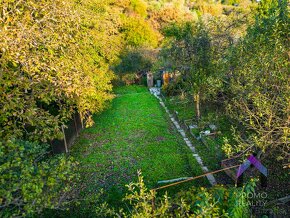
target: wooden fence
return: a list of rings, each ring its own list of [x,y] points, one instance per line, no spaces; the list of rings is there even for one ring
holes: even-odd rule
[[[68,153],[70,149],[71,146],[76,138],[79,134],[83,127],[84,126],[79,114],[75,114],[71,120],[65,125],[62,125],[61,127],[63,135],[63,139],[59,140],[60,139],[55,139],[50,142],[51,145],[54,153],[56,154],[61,153]]]

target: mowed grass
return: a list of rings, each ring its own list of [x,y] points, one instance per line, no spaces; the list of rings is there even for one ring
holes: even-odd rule
[[[71,153],[80,164],[79,168],[82,176],[82,184],[84,187],[82,194],[86,196],[94,193],[98,193],[100,189],[104,189],[103,199],[113,206],[122,204],[122,200],[127,190],[125,185],[131,182],[137,181],[137,170],[141,170],[146,184],[148,188],[152,188],[157,187],[157,181],[189,176],[194,176],[202,174],[202,170],[193,157],[191,152],[187,147],[181,136],[176,130],[172,124],[168,116],[160,105],[157,99],[149,93],[146,87],[138,86],[130,86],[115,89],[116,97],[112,102],[110,107],[101,114],[94,116],[95,125],[84,130],[73,147]],[[168,191],[175,192],[193,185],[208,185],[206,179],[200,179],[185,185],[180,185]]]

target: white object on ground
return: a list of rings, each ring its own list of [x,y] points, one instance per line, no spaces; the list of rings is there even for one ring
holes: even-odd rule
[[[218,129],[217,128],[216,125],[212,124],[211,125],[210,123],[209,128],[214,131]]]
[[[183,177],[174,179],[168,180],[166,180],[158,181],[157,184],[161,184],[168,183],[176,182],[189,179],[192,179],[194,177]]]
[[[208,135],[210,134],[210,131],[208,130],[204,131],[203,134],[207,136]]]
[[[190,129],[194,129],[198,128],[198,126],[194,124],[190,125],[189,126]]]
[[[160,96],[160,88],[154,87],[153,87],[149,89],[151,94],[152,94],[157,97]]]

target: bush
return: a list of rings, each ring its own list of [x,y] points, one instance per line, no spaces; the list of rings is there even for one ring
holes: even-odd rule
[[[126,75],[122,76],[122,80],[126,85],[130,85],[134,84],[137,77],[136,78],[136,74],[124,74]]]
[[[24,137],[28,140],[45,142],[51,139],[61,137],[60,126],[66,123],[77,110],[88,125],[92,124],[91,114],[103,110],[107,101],[113,99],[111,81],[114,77],[113,72],[109,70],[109,65],[117,57],[121,37],[117,33],[117,24],[108,20],[95,11],[100,9],[97,4],[92,8],[86,0],[81,3],[67,0],[62,1],[58,0],[52,1],[46,0],[40,1],[36,0],[20,1],[0,1],[0,18],[1,22],[0,41],[0,85],[1,89],[0,102],[0,137],[8,139],[11,137],[20,138]],[[110,20],[114,20],[116,17],[109,15]],[[113,32],[117,34],[108,34]]]
[[[167,96],[172,96],[180,94],[189,90],[186,88],[186,84],[181,77],[178,77],[176,80],[171,82],[167,85],[162,86],[162,90],[164,91]]]
[[[252,182],[247,185],[243,188],[226,188],[222,186],[216,186],[212,188],[193,188],[188,191],[181,192],[174,198],[170,199],[166,193],[162,198],[158,198],[155,192],[147,189],[144,183],[143,178],[139,172],[139,179],[137,183],[128,184],[129,194],[127,194],[125,199],[128,200],[133,208],[129,214],[122,212],[124,217],[237,217],[235,218],[243,217],[247,217],[249,210],[246,197],[248,192],[249,193],[253,192],[255,184]]]
[[[262,16],[257,16],[255,25],[247,30],[247,34],[231,51],[229,58],[231,65],[230,77],[228,90],[233,97],[229,100],[228,111],[231,117],[239,121],[248,130],[247,140],[243,134],[237,132],[238,146],[233,146],[235,153],[255,145],[257,150],[262,151],[267,155],[277,151],[279,154],[276,158],[286,160],[289,156],[289,136],[290,134],[289,121],[290,96],[289,87],[289,28],[290,20],[287,5],[287,1],[280,1],[279,5],[274,1],[269,10]],[[269,14],[268,18],[265,14]]]
[[[64,206],[67,199],[67,195],[70,190],[70,184],[75,177],[72,173],[72,171],[76,163],[62,155],[52,157],[48,157],[47,146],[25,141],[9,140],[11,141],[0,142],[0,213],[0,217],[6,217],[25,216],[39,213],[45,208],[59,208]]]

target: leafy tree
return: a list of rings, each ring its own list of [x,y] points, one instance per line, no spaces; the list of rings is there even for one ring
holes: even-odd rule
[[[31,216],[40,212],[45,208],[59,208],[67,201],[67,193],[73,178],[72,173],[75,162],[63,156],[52,156],[47,153],[47,146],[38,143],[11,139],[20,139],[45,142],[60,137],[60,126],[70,119],[71,115],[76,112],[80,112],[82,119],[86,119],[88,125],[92,124],[90,114],[103,110],[107,103],[113,96],[111,92],[111,81],[114,76],[108,66],[117,59],[123,41],[119,29],[121,22],[118,5],[108,8],[109,3],[96,0],[86,0],[79,2],[69,1],[51,1],[43,0],[15,1],[1,1],[0,6],[1,29],[0,34],[0,131],[0,182],[0,205],[1,216]]]
[[[177,1],[170,2],[150,1],[149,5],[160,4],[160,6],[156,7],[155,7],[148,12],[149,15],[148,18],[150,22],[154,28],[160,31],[168,25],[173,23],[184,22],[189,21],[195,18],[196,18],[196,14],[189,11],[182,0],[181,1],[177,0]]]
[[[231,63],[230,68],[231,70],[229,75],[230,81],[229,89],[232,94],[233,98],[229,101],[228,110],[231,116],[240,122],[247,129],[247,134],[237,134],[238,142],[237,146],[227,144],[224,148],[228,153],[243,150],[254,145],[255,148],[264,152],[264,157],[274,152],[280,153],[275,158],[282,159],[289,158],[289,137],[290,131],[289,124],[290,93],[289,68],[289,18],[288,14],[287,1],[281,1],[279,5],[273,3],[269,10],[269,17],[258,17],[254,26],[248,30],[246,37],[231,50],[229,62]]]
[[[147,14],[147,5],[145,1],[141,0],[131,0],[130,3],[131,8],[132,6],[133,11],[134,11],[139,15],[144,18],[146,18]]]
[[[121,61],[115,68],[116,73],[120,74],[131,73],[135,74],[137,73],[149,71],[152,67],[153,65],[154,51],[140,48],[141,49],[133,49],[123,53],[120,57],[120,61]]]
[[[65,123],[75,111],[79,112],[82,118],[87,120],[88,125],[92,124],[90,114],[104,109],[106,101],[112,99],[110,82],[114,75],[109,69],[109,64],[116,60],[119,49],[121,37],[118,33],[118,17],[113,16],[109,13],[104,13],[107,9],[106,4],[99,1],[84,1],[76,5],[70,1],[31,1],[5,1],[0,4],[2,27],[0,34],[0,44],[1,48],[0,59],[0,67],[1,71],[0,78],[1,89],[0,106],[0,124],[1,128],[0,135],[5,138],[14,137],[25,137],[26,139],[46,141],[53,138],[60,137],[60,125]]]
[[[171,39],[168,44],[167,48],[165,48],[165,54],[174,64],[176,69],[180,71],[184,77],[193,94],[196,105],[196,112],[197,120],[201,119],[200,118],[200,97],[205,88],[208,84],[209,79],[212,74],[212,53],[211,40],[209,34],[209,32],[203,23],[201,21],[195,24],[189,22],[182,24],[176,24],[170,27],[165,29],[165,35]]]
[[[125,41],[127,45],[135,47],[143,47],[141,46],[156,47],[158,44],[158,34],[148,22],[137,17],[125,17],[123,18],[124,22],[122,26],[121,31],[124,35]]]
[[[257,16],[261,18],[263,17],[267,17],[271,16],[271,14],[273,11],[273,5],[274,7],[278,7],[278,5],[280,0],[263,0],[259,2],[259,7],[257,9]]]

